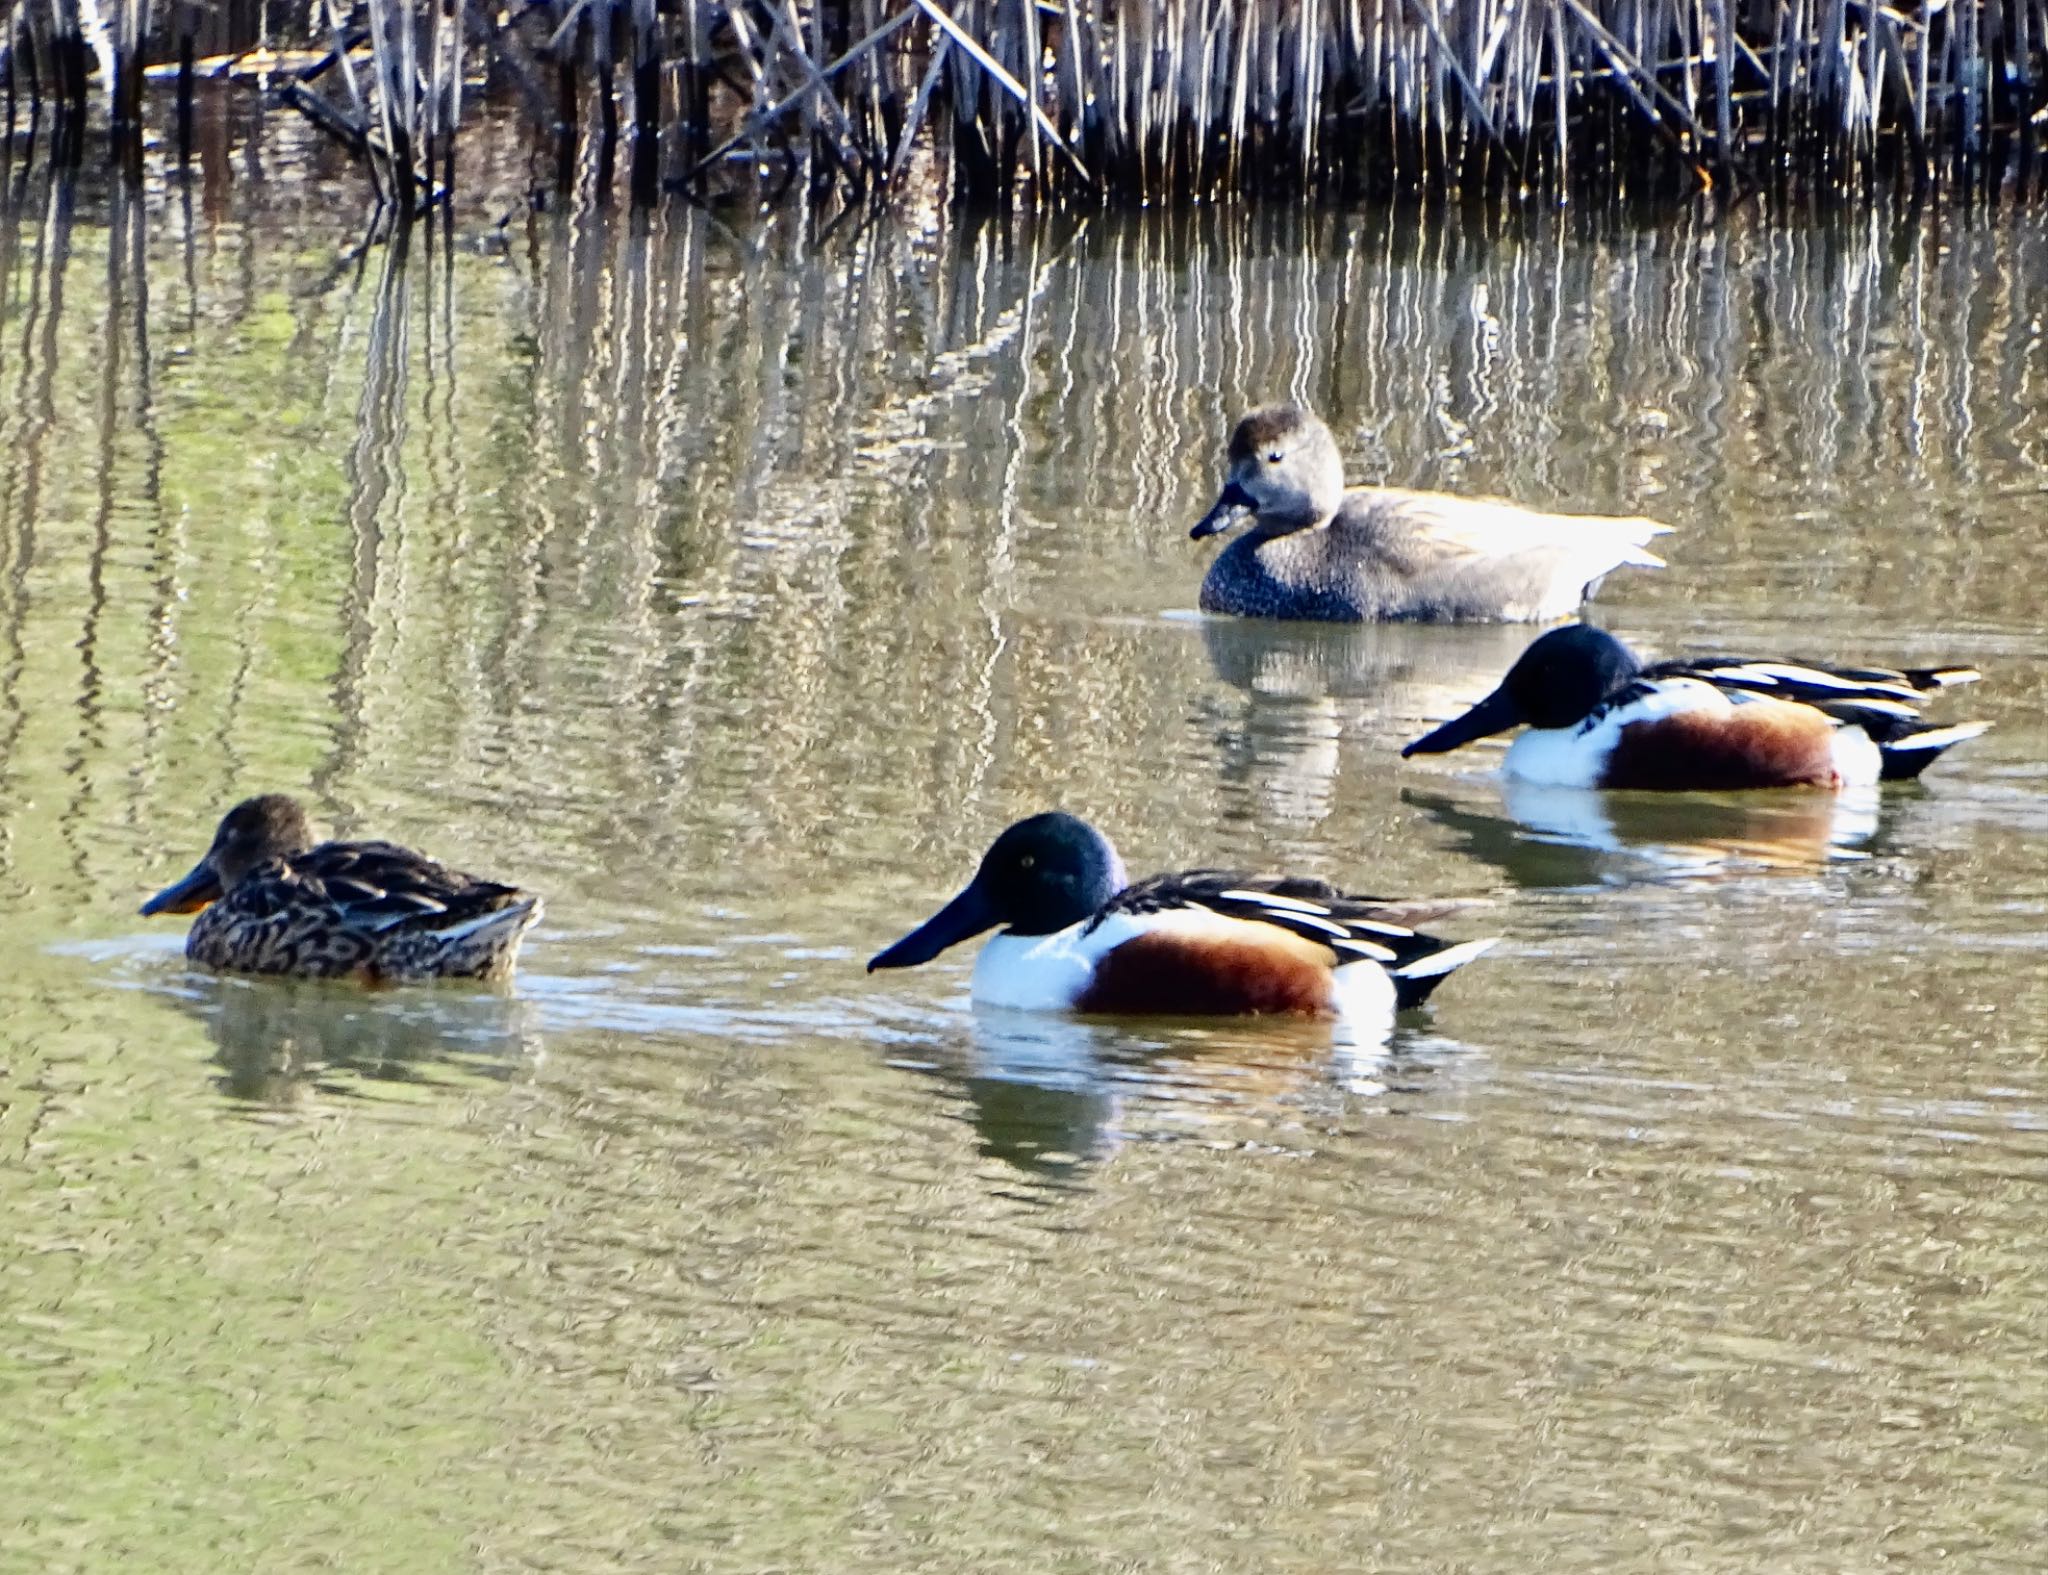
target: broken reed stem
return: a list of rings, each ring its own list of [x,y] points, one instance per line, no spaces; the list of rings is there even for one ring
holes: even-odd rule
[[[1995,181],[2032,142],[2048,100],[2048,13],[2041,0],[1959,0],[1907,7],[1870,0],[1062,0],[526,0],[487,10],[460,0],[352,0],[296,11],[341,66],[342,98],[300,74],[285,96],[358,153],[386,195],[446,192],[471,62],[521,82],[528,116],[553,115],[563,179],[581,167],[609,186],[618,137],[631,133],[630,193],[652,202],[667,183],[708,191],[760,166],[856,202],[901,180],[923,146],[954,196],[973,201],[1143,201],[1328,191],[1431,192],[1472,184],[1594,192],[1795,177],[1818,189],[1845,189],[1887,170],[1916,184]],[[81,127],[95,68],[117,133],[139,143],[146,62],[178,60],[180,142],[188,142],[197,0],[1,0],[0,62],[10,95],[59,108],[59,126]],[[555,71],[554,106],[540,112],[539,62]],[[210,37],[249,19],[224,12],[209,17]]]

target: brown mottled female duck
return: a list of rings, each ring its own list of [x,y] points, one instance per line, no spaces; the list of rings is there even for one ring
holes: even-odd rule
[[[1500,500],[1384,487],[1346,487],[1341,454],[1328,428],[1315,414],[1297,405],[1278,405],[1254,411],[1239,422],[1229,443],[1227,479],[1214,505],[1189,534],[1199,540],[1248,521],[1250,528],[1215,559],[1200,590],[1202,610],[1253,617],[1348,622],[1409,621],[1545,622],[1571,616],[1609,571],[1621,566],[1660,567],[1663,562],[1645,544],[1672,528],[1647,518],[1549,514]]]
[[[499,980],[512,976],[521,939],[543,911],[539,896],[450,869],[418,852],[384,841],[316,843],[302,806],[285,794],[267,794],[242,801],[225,816],[207,853],[189,874],[142,905],[143,915],[198,912],[185,944],[188,959],[211,969],[250,974],[391,983],[440,978]]]

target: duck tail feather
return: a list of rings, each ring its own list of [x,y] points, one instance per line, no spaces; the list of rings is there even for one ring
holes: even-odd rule
[[[1489,937],[1445,947],[1387,971],[1395,982],[1398,1007],[1403,1010],[1422,1005],[1436,987],[1448,975],[1493,947],[1502,937]]]
[[[1952,746],[1980,735],[1992,725],[1986,720],[1928,728],[1880,742],[1881,764],[1881,779],[1887,781],[1911,780],[1920,776],[1935,759]]]
[[[435,932],[440,939],[450,942],[492,934],[507,928],[522,930],[539,919],[543,900],[537,895],[526,895],[521,900],[475,914],[444,927],[438,927]]]
[[[1907,669],[1901,674],[1915,690],[1930,690],[1961,686],[1979,681],[1982,675],[1977,668],[1966,666],[1937,668]]]

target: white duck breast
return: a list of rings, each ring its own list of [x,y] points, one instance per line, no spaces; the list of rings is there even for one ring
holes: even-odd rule
[[[1598,786],[1608,760],[1626,728],[1688,713],[1725,713],[1733,708],[1728,696],[1710,684],[1695,679],[1675,679],[1655,683],[1648,694],[1624,703],[1602,706],[1582,722],[1567,728],[1525,730],[1511,745],[1502,766],[1502,774],[1539,785],[1586,788]]]
[[[1004,929],[990,938],[980,950],[972,975],[971,994],[975,1001],[994,1006],[1037,1011],[1069,1010],[1085,990],[1101,957],[1114,947],[1101,941],[1102,930],[1084,936],[1085,922],[1045,935],[1021,935]]]

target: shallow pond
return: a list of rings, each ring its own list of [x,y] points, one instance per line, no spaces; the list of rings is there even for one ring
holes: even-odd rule
[[[927,217],[821,236],[788,219],[515,210],[358,252],[353,188],[317,173],[267,186],[251,163],[142,195],[67,193],[8,168],[0,272],[0,1380],[6,1568],[1108,1569],[2033,1567],[2048,1523],[2048,771],[2044,634],[2048,257],[2035,217],[1625,223],[1573,215],[1159,219],[1000,230]],[[1669,571],[1610,579],[1596,616],[1643,646],[1981,664],[1986,681],[1943,709],[1998,725],[1875,807],[1813,799],[1613,801],[1604,818],[1504,797],[1483,750],[1403,764],[1395,746],[1490,686],[1528,630],[1302,629],[1203,620],[1191,610],[1207,550],[1189,542],[1236,411],[1292,392],[1330,415],[1355,474],[1670,520]],[[1447,928],[1509,937],[1377,1050],[1308,1025],[1075,1025],[969,1011],[966,956],[869,979],[860,964],[954,889],[1004,822],[1055,803],[1097,818],[1137,868],[1279,864],[1381,891],[1489,898]],[[296,789],[340,832],[391,835],[548,895],[516,989],[364,993],[205,978],[135,904],[191,862],[234,797]]]

